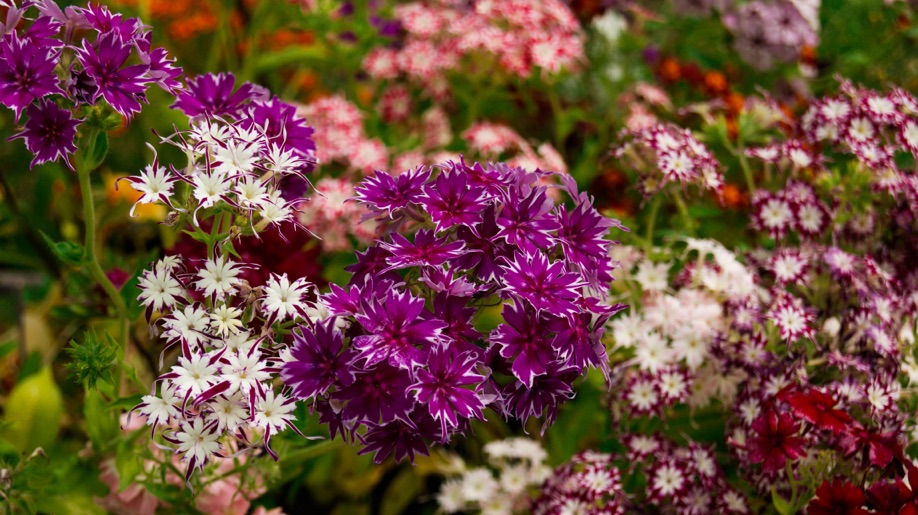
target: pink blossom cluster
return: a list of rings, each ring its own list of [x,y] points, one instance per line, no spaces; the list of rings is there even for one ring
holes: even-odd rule
[[[552,73],[577,67],[583,58],[583,35],[579,24],[567,5],[558,0],[543,0],[533,1],[513,0],[506,2],[479,1],[464,3],[443,0],[431,2],[410,2],[395,8],[395,16],[407,34],[399,48],[379,47],[368,54],[363,64],[364,70],[372,77],[378,79],[393,79],[402,74],[420,81],[433,90],[444,93],[442,84],[437,84],[446,71],[457,69],[473,69],[464,59],[473,54],[491,55],[499,67],[514,75],[529,77],[537,70]]]
[[[376,169],[387,168],[389,159],[389,152],[382,140],[368,137],[363,127],[363,116],[358,107],[339,95],[334,95],[317,100],[298,109],[298,115],[308,119],[317,129],[314,138],[316,142],[316,156],[321,164],[336,162],[343,164],[349,169],[356,170],[368,175]]]

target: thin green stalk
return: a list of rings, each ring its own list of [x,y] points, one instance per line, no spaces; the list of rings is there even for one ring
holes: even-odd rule
[[[96,246],[96,220],[91,183],[91,170],[78,160],[77,171],[82,197],[85,228],[85,266],[94,280],[101,286],[110,299],[116,311],[120,324],[120,334],[119,341],[123,357],[126,350],[128,340],[130,319],[127,306],[120,293],[106,275],[99,262]],[[119,391],[121,375],[119,368],[115,382],[116,397]]]
[[[649,217],[647,223],[646,252],[649,254],[653,247],[653,240],[655,225],[661,202],[661,196],[657,195],[651,201]]]

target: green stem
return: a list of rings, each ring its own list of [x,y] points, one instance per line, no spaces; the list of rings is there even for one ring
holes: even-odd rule
[[[119,341],[123,357],[127,346],[130,319],[127,306],[120,293],[106,275],[99,262],[96,247],[96,219],[92,191],[90,169],[82,164],[81,160],[77,160],[77,172],[82,196],[85,230],[85,265],[93,279],[101,286],[110,299],[116,311],[120,324],[120,337]],[[120,368],[115,386],[117,397],[120,384]]]
[[[653,247],[653,240],[655,225],[661,202],[661,197],[657,194],[651,201],[649,217],[647,225],[646,252],[649,254]]]
[[[688,210],[688,208],[683,199],[681,194],[677,191],[676,191],[673,196],[676,205],[679,211],[686,230],[690,236],[695,236],[695,223]]]

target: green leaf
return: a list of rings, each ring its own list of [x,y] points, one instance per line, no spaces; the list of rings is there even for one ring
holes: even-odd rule
[[[84,249],[81,245],[68,241],[56,242],[43,232],[41,232],[42,237],[55,255],[64,263],[73,266],[82,266],[84,257]]]
[[[93,447],[98,451],[103,451],[120,433],[117,413],[113,412],[110,405],[106,405],[104,400],[98,392],[94,390],[87,390],[84,399],[84,416],[86,420],[86,430]]]
[[[793,515],[793,508],[790,503],[778,494],[776,488],[773,486],[771,490],[772,494],[772,501],[775,508],[778,513],[782,515]]]
[[[413,469],[406,468],[397,474],[390,484],[382,500],[380,511],[380,515],[397,515],[403,513],[416,497],[419,492],[419,482],[420,478],[415,475]]]
[[[46,366],[41,370],[18,383],[10,394],[5,407],[5,419],[10,423],[3,436],[22,452],[28,452],[37,447],[48,447],[56,440],[63,412],[63,400],[61,392],[54,380],[50,367]]]
[[[136,454],[136,449],[132,441],[124,441],[119,443],[115,459],[115,464],[119,480],[119,491],[122,491],[135,482],[135,478],[143,471],[143,461],[140,455]]]
[[[142,402],[143,397],[142,393],[127,397],[123,397],[109,403],[105,406],[107,409],[130,410]]]
[[[94,170],[100,166],[105,158],[109,149],[107,133],[103,131],[91,131],[80,137],[78,157],[81,160],[80,169],[89,170]]]

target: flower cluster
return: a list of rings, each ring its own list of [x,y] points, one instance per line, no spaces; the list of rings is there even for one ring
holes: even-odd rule
[[[310,399],[333,433],[360,439],[366,446],[361,452],[375,452],[377,462],[394,453],[397,460],[427,452],[427,440],[449,441],[453,434],[467,432],[471,418],[484,419],[484,408],[491,407],[506,417],[521,420],[545,415],[548,423],[554,419],[561,401],[573,397],[572,382],[590,367],[605,369],[608,363],[601,338],[604,322],[621,307],[607,304],[606,294],[613,266],[608,255],[612,242],[605,237],[618,223],[597,213],[587,195],[578,193],[572,180],[565,181],[565,188],[575,201],[574,208],[555,204],[539,181],[541,173],[500,165],[467,165],[463,161],[441,164],[439,173],[424,167],[395,176],[379,171],[356,187],[356,199],[378,217],[384,239],[358,255],[350,283],[319,297],[333,317],[326,322],[303,327],[282,368],[282,376],[297,398]],[[477,313],[502,304],[503,322],[491,329],[472,323]]]
[[[373,224],[364,220],[368,210],[353,202],[348,202],[354,195],[354,186],[348,179],[325,177],[316,182],[315,187],[316,194],[307,202],[300,204],[299,221],[321,237],[322,250],[328,252],[353,250],[354,246],[351,241],[351,237],[361,244],[370,244],[376,235]]]
[[[553,73],[577,67],[583,56],[583,38],[579,24],[567,6],[559,0],[515,1],[499,4],[483,1],[471,2],[467,5],[450,1],[412,2],[397,6],[395,16],[407,34],[398,49],[379,47],[368,54],[363,64],[364,70],[372,77],[378,79],[392,79],[402,74],[420,81],[437,96],[444,93],[441,78],[445,71],[460,67],[463,57],[478,53],[492,56],[498,66],[512,74],[527,78],[537,70]]]
[[[773,67],[776,62],[793,62],[799,57],[804,47],[815,47],[818,43],[818,7],[820,0],[755,0],[743,4],[723,14],[723,24],[735,35],[734,47],[746,63],[758,70],[765,70]]]
[[[153,393],[145,397],[133,410],[143,415],[155,434],[159,432],[187,465],[186,479],[216,457],[228,457],[262,443],[267,452],[276,457],[270,446],[271,437],[289,428],[298,433],[294,420],[295,399],[274,386],[291,328],[295,323],[321,316],[315,305],[308,302],[308,297],[314,296],[313,286],[302,279],[291,281],[285,275],[272,277],[263,285],[251,285],[239,277],[244,265],[220,254],[205,260],[193,261],[174,256],[159,261],[140,278],[140,299],[149,313],[158,313],[150,328],[166,342],[162,354],[172,348],[180,349],[177,363],[159,377]]]
[[[389,152],[381,140],[367,137],[363,127],[363,116],[358,107],[340,96],[331,96],[317,100],[299,108],[298,113],[309,120],[318,130],[316,134],[316,156],[321,164],[340,162],[348,168],[368,174],[377,169],[385,168],[388,164]]]
[[[196,230],[202,226],[198,215],[207,214],[212,232],[210,244],[245,232],[256,233],[269,226],[278,227],[289,224],[298,224],[294,211],[308,188],[306,175],[315,165],[312,128],[295,115],[295,108],[274,97],[269,99],[265,91],[248,83],[233,91],[235,79],[231,74],[207,75],[188,80],[187,89],[178,95],[174,107],[183,111],[191,120],[191,130],[177,132],[163,139],[163,143],[174,145],[186,153],[189,162],[181,169],[172,165],[162,166],[157,159],[137,176],[125,177],[134,189],[143,194],[134,205],[163,203],[173,210],[171,223],[176,223],[179,216],[189,216]],[[186,189],[191,191],[191,196],[180,195]],[[177,191],[177,184],[188,185]]]
[[[507,165],[528,169],[538,169],[561,173],[567,173],[567,167],[558,151],[549,143],[542,143],[535,149],[518,133],[510,127],[502,124],[491,122],[478,122],[469,127],[463,134],[463,138],[466,142],[470,151],[490,159],[506,158]]]
[[[478,511],[485,513],[513,513],[528,507],[533,488],[541,485],[552,471],[545,462],[547,454],[536,441],[520,437],[490,442],[483,447],[492,471],[485,467],[467,468],[460,458],[456,457],[447,473],[456,476],[445,481],[437,495],[437,501],[441,509],[447,513]]]
[[[694,183],[706,189],[719,193],[724,183],[720,165],[711,152],[688,130],[668,124],[656,124],[645,128],[623,131],[621,137],[625,141],[613,150],[613,155],[628,161],[641,175],[639,187],[646,197],[650,197],[671,182],[679,182],[684,188],[687,184]]]
[[[151,46],[152,31],[137,18],[125,18],[100,5],[61,8],[50,0],[25,2],[20,8],[10,4],[6,16],[7,23],[0,46],[0,103],[13,110],[17,122],[24,112],[28,119],[14,138],[23,139],[27,148],[34,156],[30,167],[63,158],[70,167],[69,155],[77,151],[75,140],[80,125],[90,122],[93,130],[109,130],[112,122],[102,115],[104,103],[120,115],[129,118],[139,112],[146,101],[145,92],[153,83],[174,95],[181,87],[177,79],[182,73],[163,48]]]

